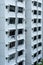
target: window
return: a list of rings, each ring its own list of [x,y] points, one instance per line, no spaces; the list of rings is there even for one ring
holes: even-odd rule
[[[37,21],[37,19],[34,19],[34,23],[38,22]]]
[[[33,65],[37,65],[37,61],[33,63],[35,64]]]
[[[41,62],[41,58],[37,60],[39,61],[37,62]]]
[[[10,48],[14,47],[15,45],[15,40],[14,42],[10,42],[9,47]]]
[[[23,13],[23,8],[22,7],[18,7],[18,11],[19,13]]]
[[[34,27],[34,32],[38,31],[37,30],[37,27]]]
[[[23,33],[23,29],[19,29],[18,32],[18,34],[22,34]]]
[[[23,54],[23,50],[22,50],[18,52],[18,56],[24,55]]]
[[[23,65],[23,61],[22,61],[17,64],[19,65]]]
[[[10,36],[16,35],[15,34],[15,30],[10,30],[9,35]]]
[[[41,23],[41,19],[38,19],[38,23]]]
[[[15,54],[13,54],[9,56],[9,60],[11,60],[15,58]]]
[[[18,41],[18,45],[22,45],[24,42],[23,38],[22,40],[20,40]]]
[[[37,47],[37,45],[34,45],[34,49],[38,48]]]
[[[38,39],[41,39],[41,35],[38,35]]]
[[[41,3],[38,3],[38,7],[41,7]]]
[[[23,18],[18,18],[18,23],[23,23]]]
[[[34,15],[37,15],[37,10],[32,11],[34,12]]]
[[[37,6],[37,2],[35,0],[34,2],[34,6]]]
[[[11,5],[10,4],[9,11],[14,12],[15,12],[15,6]]]
[[[38,11],[38,15],[41,15],[41,11]]]
[[[41,46],[43,44],[40,42],[39,41],[38,46]]]
[[[37,54],[41,54],[41,50],[37,52],[39,53]]]
[[[35,53],[34,56],[35,58],[37,55],[37,53]]]
[[[38,27],[38,31],[42,30],[41,29],[41,27]]]
[[[15,24],[15,18],[10,18],[9,23],[11,24]]]
[[[34,36],[34,40],[38,39],[37,38],[37,36]]]
[[[19,2],[23,2],[23,0],[18,0]]]

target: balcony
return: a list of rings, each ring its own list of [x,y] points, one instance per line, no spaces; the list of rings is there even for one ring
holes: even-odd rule
[[[9,41],[14,40],[15,40],[15,35],[10,36],[8,37],[9,39]]]
[[[25,45],[24,44],[22,45],[18,46],[20,45],[18,45],[17,51],[24,50],[25,50]]]
[[[38,51],[37,48],[35,49],[31,49],[32,53],[32,55],[36,53]]]
[[[42,46],[40,46],[39,48],[38,46],[38,51],[42,50]]]
[[[15,24],[9,24],[9,21],[5,22],[5,31],[12,30],[12,29],[16,29],[16,28]]]
[[[38,59],[42,58],[42,54],[40,54],[39,56],[38,54]]]
[[[17,7],[18,6],[25,8],[25,1],[22,2],[18,1],[17,3]]]
[[[10,1],[6,0],[5,3],[6,5],[12,4],[10,5],[15,5],[15,1],[17,0],[8,0]],[[6,3],[6,2],[7,2],[8,3]]]
[[[18,24],[17,27],[19,29],[23,28],[24,30],[25,26],[22,22],[22,24]]]
[[[25,60],[25,55],[24,54],[19,57],[18,55],[17,63],[18,62]]]
[[[5,18],[14,17],[15,17],[15,12],[8,12],[10,13],[6,12],[5,13]]]
[[[16,64],[15,57],[14,59],[8,61],[7,59],[6,61],[6,65],[15,65]]]
[[[20,34],[17,36],[17,40],[25,39],[25,35],[24,34]]]

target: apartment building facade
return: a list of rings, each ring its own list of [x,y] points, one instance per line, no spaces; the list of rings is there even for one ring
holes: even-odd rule
[[[43,57],[43,0],[42,1],[42,59]]]
[[[26,31],[25,35],[26,35],[25,39],[26,38],[25,42],[26,44],[26,63],[25,61],[26,65],[36,65],[38,62],[39,64],[42,59],[42,0],[26,0],[26,30],[24,31]]]
[[[2,0],[4,1],[0,0],[0,65],[25,65],[25,0]]]

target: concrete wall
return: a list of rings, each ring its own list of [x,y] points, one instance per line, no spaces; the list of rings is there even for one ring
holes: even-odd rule
[[[43,0],[42,1],[42,59],[43,57]]]
[[[27,30],[25,34],[26,34],[26,38],[25,36],[26,40],[25,39],[26,43],[25,41],[26,44],[26,63],[25,61],[26,65],[31,65],[31,0],[26,0],[26,4],[25,2],[26,6],[26,30]]]
[[[5,22],[4,18],[5,20],[4,13],[5,6],[4,5],[4,0],[3,1],[1,0],[0,1],[0,65],[5,65],[5,49],[4,51],[5,45],[5,39],[4,41],[5,34],[4,36],[5,32],[4,33],[5,30]]]

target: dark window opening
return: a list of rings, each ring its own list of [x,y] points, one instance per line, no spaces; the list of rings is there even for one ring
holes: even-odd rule
[[[38,42],[38,46],[41,46],[42,45],[41,41],[39,44]]]
[[[10,18],[9,23],[11,24],[15,24],[15,18]]]
[[[42,30],[41,29],[41,27],[38,27],[38,31]]]
[[[33,2],[35,7],[36,5],[37,7],[37,2],[36,1]]]
[[[20,40],[18,41],[18,45],[22,45],[24,42],[23,38],[22,40]]]
[[[18,52],[18,56],[24,55],[23,54],[23,50],[22,50]]]
[[[37,61],[33,63],[35,64],[33,65],[37,65]]]
[[[23,65],[23,61],[22,61],[17,64],[19,65]]]
[[[41,19],[38,19],[38,23],[41,23]]]
[[[38,35],[38,39],[41,39],[41,35]]]
[[[37,47],[37,45],[34,45],[34,49],[38,48]]]
[[[37,30],[37,27],[34,27],[34,32],[38,31]]]
[[[23,18],[18,18],[18,23],[23,23]]]
[[[19,2],[23,2],[23,0],[18,0]]]
[[[34,19],[34,23],[38,22],[37,21],[37,19]]]
[[[37,14],[37,10],[35,10],[33,11],[35,15]]]
[[[35,58],[37,55],[37,53],[35,53],[34,56]]]
[[[23,33],[23,29],[18,29],[18,34],[22,34]]]
[[[37,54],[41,54],[41,50],[37,52],[39,53]]]
[[[11,48],[15,46],[15,42],[11,42],[9,45],[9,48]]]
[[[15,34],[15,30],[10,30],[9,35],[10,36],[16,35]]]
[[[41,11],[38,11],[38,15],[41,15]]]
[[[38,3],[38,7],[41,7],[41,3]]]
[[[15,54],[13,54],[9,56],[9,60],[11,60],[15,58]]]
[[[37,62],[41,62],[41,58],[37,60],[39,61]]]
[[[15,6],[11,5],[10,4],[9,11],[14,12],[15,12]]]
[[[37,38],[37,36],[34,36],[34,40],[38,39]]]
[[[19,13],[23,13],[23,8],[22,7],[18,7],[18,11]]]

